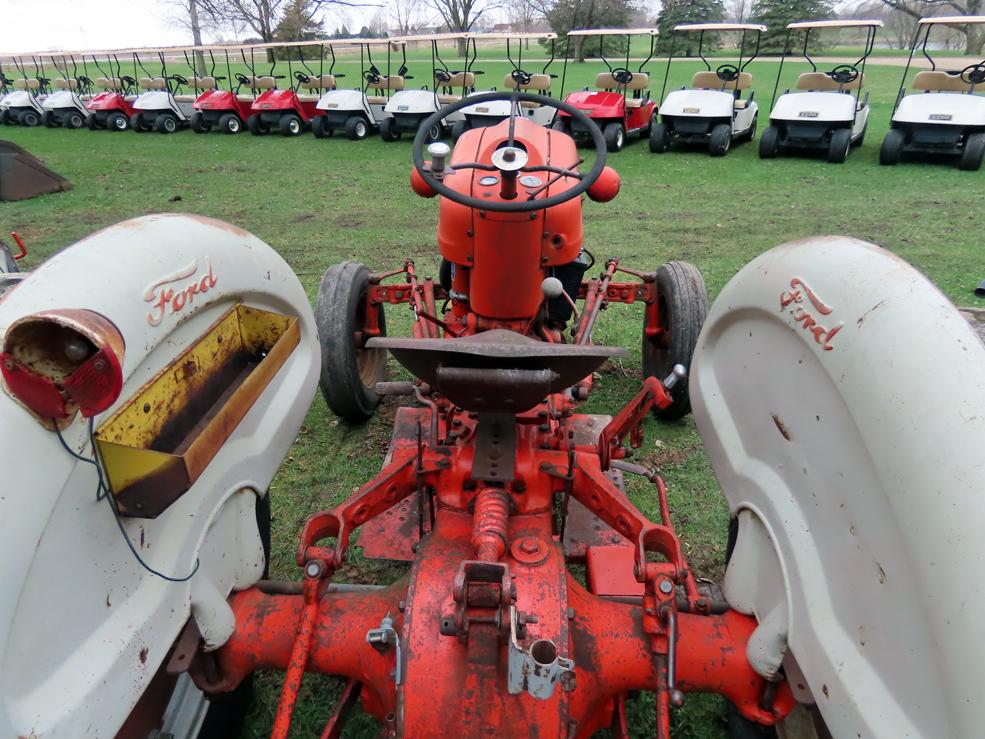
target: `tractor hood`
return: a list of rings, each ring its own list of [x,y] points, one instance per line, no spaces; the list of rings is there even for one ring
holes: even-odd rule
[[[965,126],[985,127],[985,96],[943,92],[931,92],[919,94],[909,94],[902,99],[893,117],[893,122],[929,125]]]
[[[98,500],[95,468],[70,456],[57,437],[9,395],[7,385],[0,392],[0,446],[4,453],[3,513],[0,520],[0,682],[0,736],[113,737],[161,665],[192,611],[217,644],[228,638],[225,600],[230,590],[249,586],[262,576],[264,559],[257,528],[254,500],[267,489],[305,415],[316,386],[320,357],[313,319],[306,294],[287,264],[269,247],[250,234],[220,222],[193,216],[155,215],[121,223],[70,246],[36,270],[0,302],[0,333],[7,344],[14,321],[41,311],[82,307],[109,320],[125,341],[122,393],[114,405],[94,419],[97,434],[114,412],[127,405],[154,378],[188,377],[209,367],[198,355],[173,365],[179,354],[197,343],[238,303],[295,318],[300,340],[190,488],[155,518],[122,518],[127,534],[150,567],[181,578],[201,563],[189,582],[166,582],[143,569],[127,547],[107,502]],[[91,458],[88,423],[78,417],[62,433],[69,448]],[[156,416],[160,406],[147,402],[134,418]]]
[[[855,118],[856,100],[853,94],[833,92],[809,92],[786,92],[778,98],[770,115],[771,121],[799,122],[803,123],[818,122],[836,122],[851,124]]]
[[[886,250],[845,237],[818,237],[780,246],[752,261],[729,282],[710,311],[696,349],[690,385],[695,418],[715,472],[733,513],[739,515],[738,539],[725,577],[725,596],[736,610],[755,615],[760,624],[746,653],[760,674],[774,673],[781,664],[798,700],[816,703],[833,737],[965,737],[979,735],[985,719],[980,693],[985,680],[985,647],[981,624],[985,595],[978,585],[985,560],[981,534],[985,529],[985,346],[943,294],[919,272]],[[913,336],[920,336],[920,351],[914,351]]]
[[[721,118],[731,120],[734,110],[735,98],[731,92],[716,90],[685,89],[672,91],[665,99],[660,107],[661,116],[712,118]]]

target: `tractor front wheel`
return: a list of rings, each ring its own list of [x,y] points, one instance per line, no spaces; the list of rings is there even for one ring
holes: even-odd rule
[[[653,123],[649,137],[649,149],[651,153],[656,153],[661,154],[666,152],[669,148],[669,131],[666,123]]]
[[[86,124],[87,128],[91,131],[97,130],[99,126],[97,113],[90,113],[86,120]]]
[[[980,169],[985,153],[985,133],[976,133],[967,135],[959,166],[961,170],[970,171],[976,171]]]
[[[443,130],[442,126],[440,122],[433,125],[427,132],[425,138],[425,143],[433,143],[438,141],[442,138]]]
[[[779,128],[774,125],[770,125],[764,130],[760,139],[759,153],[760,159],[771,159],[777,156],[779,149]]]
[[[351,140],[363,140],[368,136],[369,128],[367,121],[362,116],[352,116],[346,120],[344,126],[347,137]]]
[[[247,121],[247,126],[251,134],[258,136],[266,135],[269,131],[269,127],[263,122],[259,114],[252,114]]]
[[[730,148],[732,140],[732,131],[731,124],[725,123],[714,125],[711,130],[709,138],[709,154],[713,157],[717,157],[726,155]]]
[[[644,377],[654,376],[662,380],[670,375],[675,365],[680,364],[690,371],[693,352],[708,311],[707,292],[700,271],[691,263],[680,261],[671,261],[660,266],[656,274],[657,300],[657,325],[649,325],[650,310],[644,323],[642,355]],[[688,389],[688,378],[677,383],[670,392],[673,402],[669,407],[655,410],[655,415],[662,420],[677,420],[691,411]]]
[[[571,128],[570,119],[561,117],[559,114],[555,119],[551,126],[552,129],[566,134],[571,135]]]
[[[67,116],[65,124],[69,129],[78,129],[83,127],[85,120],[79,112],[73,111]]]
[[[320,384],[325,401],[332,412],[346,421],[356,423],[364,421],[372,416],[380,400],[375,390],[376,383],[385,379],[386,351],[382,349],[367,349],[364,345],[369,336],[365,333],[368,307],[366,297],[369,284],[370,269],[360,263],[347,261],[330,267],[322,278],[316,301],[315,316],[322,352]],[[386,335],[384,312],[380,305],[378,317],[379,335]]]
[[[827,153],[827,163],[833,163],[840,164],[845,162],[847,158],[851,144],[851,129],[847,128],[839,128],[832,132]]]
[[[0,125],[8,125],[10,122],[10,111],[7,109],[2,109],[0,112]]]
[[[384,142],[392,142],[398,140],[402,133],[397,129],[395,119],[392,117],[385,117],[380,123],[380,128],[379,130],[381,138]]]
[[[20,113],[20,124],[27,127],[35,127],[40,125],[41,120],[39,115],[33,110],[27,110]]]
[[[326,117],[322,115],[314,117],[311,121],[311,130],[315,138],[327,138],[333,136],[334,132],[334,129],[328,126]]]

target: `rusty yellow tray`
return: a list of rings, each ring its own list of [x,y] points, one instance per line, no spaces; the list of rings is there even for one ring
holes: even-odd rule
[[[300,342],[299,319],[238,304],[230,309],[193,344],[154,377],[97,429],[95,436],[108,481],[122,515],[154,519],[193,485]]]

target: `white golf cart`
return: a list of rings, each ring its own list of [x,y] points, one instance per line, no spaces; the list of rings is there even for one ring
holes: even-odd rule
[[[754,100],[754,92],[743,98],[743,91],[751,89],[753,78],[746,68],[758,55],[761,36],[766,29],[764,25],[737,23],[678,24],[674,29],[659,110],[660,121],[652,126],[649,139],[650,152],[663,153],[675,142],[706,145],[711,156],[723,156],[728,152],[734,140],[752,140],[755,135],[758,117],[758,105]],[[684,87],[664,96],[671,66],[674,58],[674,44],[678,34],[698,34],[698,55],[707,70],[695,73],[690,88]],[[721,64],[713,71],[702,51],[706,34],[739,33],[737,64]],[[755,34],[755,47],[750,57],[743,62],[748,33]]]
[[[471,65],[475,58],[474,45],[469,43],[470,33],[450,33],[402,37],[395,40],[403,44],[426,42],[430,43],[432,55],[432,71],[433,89],[426,85],[419,89],[398,89],[389,99],[383,110],[390,115],[380,122],[380,137],[388,142],[397,140],[403,132],[415,135],[421,123],[444,106],[457,102],[464,96],[475,91],[475,76],[482,73],[471,70]],[[464,40],[466,49],[463,70],[451,70],[441,57],[439,44],[458,41]],[[464,119],[462,112],[458,111],[432,127],[426,139],[430,142],[439,140],[454,123]],[[404,81],[413,78],[398,72],[396,84],[403,85]]]
[[[53,54],[49,57],[52,65],[60,75],[51,80],[53,90],[45,99],[42,104],[43,109],[42,122],[46,127],[56,127],[61,126],[73,129],[82,128],[90,114],[84,103],[92,98],[93,90],[93,82],[88,76],[84,55],[82,55],[83,69],[81,75],[74,54]],[[71,74],[68,72],[71,64]]]
[[[759,152],[760,158],[772,158],[785,151],[798,150],[825,151],[828,163],[843,163],[852,147],[863,144],[870,110],[867,93],[862,96],[866,60],[873,50],[877,30],[884,24],[877,20],[829,20],[792,23],[788,25],[783,48],[791,48],[790,42],[793,35],[803,32],[803,55],[813,70],[798,75],[795,90],[787,90],[777,98],[785,57],[781,58],[775,85],[769,127],[761,134]],[[866,34],[862,56],[854,64],[840,64],[827,72],[819,72],[809,53],[808,45],[813,31],[860,29]]]
[[[514,33],[498,33],[471,34],[473,49],[485,42],[506,41],[506,58],[513,69],[504,77],[503,89],[534,93],[550,97],[552,82],[558,76],[548,71],[555,58],[555,43],[550,43],[550,56],[539,72],[528,72],[523,67],[523,45],[532,42],[538,43],[543,40],[554,41],[558,36],[553,32]],[[504,99],[466,107],[461,112],[464,117],[452,126],[452,138],[456,141],[467,129],[491,126],[509,117],[512,103]],[[553,123],[556,111],[548,106],[544,106],[533,102],[523,101],[519,105],[523,117],[539,125],[547,127]]]
[[[321,96],[316,107],[325,113],[312,119],[312,133],[319,138],[332,136],[336,130],[344,130],[350,140],[362,140],[379,127],[383,119],[391,115],[385,111],[391,91],[402,89],[407,69],[405,45],[399,40],[376,39],[372,40],[355,39],[344,41],[333,41],[328,45],[332,58],[332,65],[328,74],[340,79],[344,74],[332,74],[336,62],[334,46],[358,45],[360,55],[360,86],[350,89],[331,89]],[[391,74],[391,54],[398,46],[403,50],[403,59],[396,74]],[[386,50],[385,72],[381,71],[373,59],[373,48]]]
[[[933,27],[985,24],[985,16],[940,16],[920,19],[892,115],[891,128],[884,138],[880,151],[880,164],[887,165],[897,164],[905,152],[918,152],[936,155],[958,155],[961,170],[974,171],[980,169],[985,152],[985,60],[954,71],[940,70],[928,51],[928,42]],[[931,65],[931,69],[918,72],[913,80],[914,93],[906,94],[906,82],[917,46]]]
[[[190,84],[187,78],[177,74],[168,74],[166,54],[193,49],[169,49],[147,50],[157,56],[161,65],[161,72],[159,76],[154,76],[146,69],[137,52],[133,54],[135,66],[140,68],[146,75],[138,78],[138,88],[144,90],[133,103],[134,112],[130,120],[131,128],[136,132],[146,132],[152,129],[165,134],[172,133],[187,125],[194,112],[193,104],[196,96],[192,94],[180,94],[181,88]]]
[[[0,124],[11,124],[32,127],[40,125],[44,112],[43,103],[50,91],[50,80],[44,76],[43,68],[36,57],[31,57],[36,71],[34,76],[29,76],[26,70],[26,66],[22,57],[15,57],[11,59],[21,76],[12,83],[13,90],[0,98]]]

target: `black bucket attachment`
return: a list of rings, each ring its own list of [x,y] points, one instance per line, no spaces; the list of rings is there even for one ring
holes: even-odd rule
[[[28,199],[39,195],[69,190],[73,186],[67,179],[46,167],[41,160],[11,142],[0,140],[0,201],[8,201]]]

